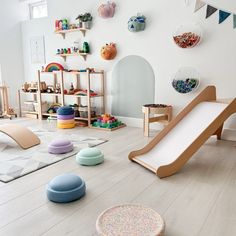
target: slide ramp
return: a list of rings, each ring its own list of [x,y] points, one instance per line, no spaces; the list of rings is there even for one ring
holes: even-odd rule
[[[215,99],[215,86],[209,86],[201,93],[162,131],[145,147],[143,149],[129,153],[129,159],[140,164],[154,172],[160,177],[164,177],[169,176],[177,172],[202,145],[212,135],[216,134],[219,139],[222,130],[224,121],[233,113],[236,112],[236,100],[231,100],[228,102],[220,102]],[[211,98],[207,97],[210,95]]]

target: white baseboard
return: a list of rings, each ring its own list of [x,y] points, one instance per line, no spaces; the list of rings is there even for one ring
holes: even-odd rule
[[[223,133],[222,134],[222,138],[223,140],[232,141],[236,141],[236,130],[234,129],[224,129]]]
[[[143,128],[143,119],[139,118],[124,117],[120,117],[118,116],[116,117],[128,126],[130,127],[134,127]],[[162,130],[163,129],[163,125],[157,122],[153,123],[150,124],[150,129],[158,130]]]

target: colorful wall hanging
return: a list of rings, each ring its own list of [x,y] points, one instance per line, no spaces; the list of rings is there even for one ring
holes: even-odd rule
[[[128,23],[128,27],[129,31],[134,32],[144,31],[145,30],[146,22],[146,17],[142,15],[138,14],[136,15],[138,16],[133,16],[129,19]]]
[[[49,63],[46,67],[44,71],[46,72],[50,72],[64,70],[64,68],[61,64],[53,62],[54,63]]]
[[[202,32],[201,27],[197,24],[186,24],[178,27],[173,36],[173,38],[176,44],[181,48],[192,48],[196,46],[200,41],[202,37]]]
[[[115,43],[111,43],[109,44],[105,44],[107,45],[103,46],[100,53],[102,58],[106,60],[111,60],[115,58],[117,54],[117,51]]]
[[[212,15],[219,10],[219,14],[218,16],[219,18],[218,23],[220,24],[224,22],[230,15],[233,15],[233,28],[236,28],[236,14],[229,11],[227,11],[220,9],[219,8],[208,4],[201,0],[196,0],[195,7],[194,13],[195,12],[196,12],[202,8],[203,6],[207,5],[206,12],[206,19],[210,17]]]
[[[186,94],[191,92],[197,89],[199,85],[200,81],[200,76],[198,72],[193,68],[189,67],[184,67],[179,69],[174,78],[172,81],[172,87],[179,93]]]
[[[116,4],[113,2],[108,1],[107,4],[102,4],[98,9],[99,16],[105,19],[110,18],[112,18],[114,16],[115,12],[115,10]]]

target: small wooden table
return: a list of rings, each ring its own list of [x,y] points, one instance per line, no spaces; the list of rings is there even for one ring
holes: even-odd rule
[[[108,236],[164,236],[165,225],[164,221],[160,215],[155,211],[145,206],[133,204],[125,204],[121,205],[115,206],[104,211],[98,218],[96,224],[96,228],[99,235]]]
[[[144,126],[143,124],[144,132],[144,136],[149,136],[149,124],[155,122],[159,122],[165,125],[169,124],[172,118],[172,106],[161,104],[148,104],[143,106],[142,107],[142,111],[144,114]],[[157,114],[158,116],[149,118],[150,114]]]

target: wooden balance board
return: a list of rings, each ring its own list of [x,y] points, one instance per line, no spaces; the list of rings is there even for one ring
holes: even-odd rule
[[[7,135],[15,141],[21,148],[26,149],[30,148],[39,144],[40,144],[40,140],[33,132],[26,128],[25,127],[13,124],[2,124],[4,125],[0,125],[0,132],[1,132]]]
[[[169,176],[179,171],[182,167],[191,157],[207,140],[210,136],[215,135],[220,139],[224,121],[231,115],[236,112],[236,99],[224,100],[216,100],[216,88],[213,86],[208,86],[188,105],[147,145],[142,149],[129,153],[129,159],[138,163],[155,173],[161,178]]]

